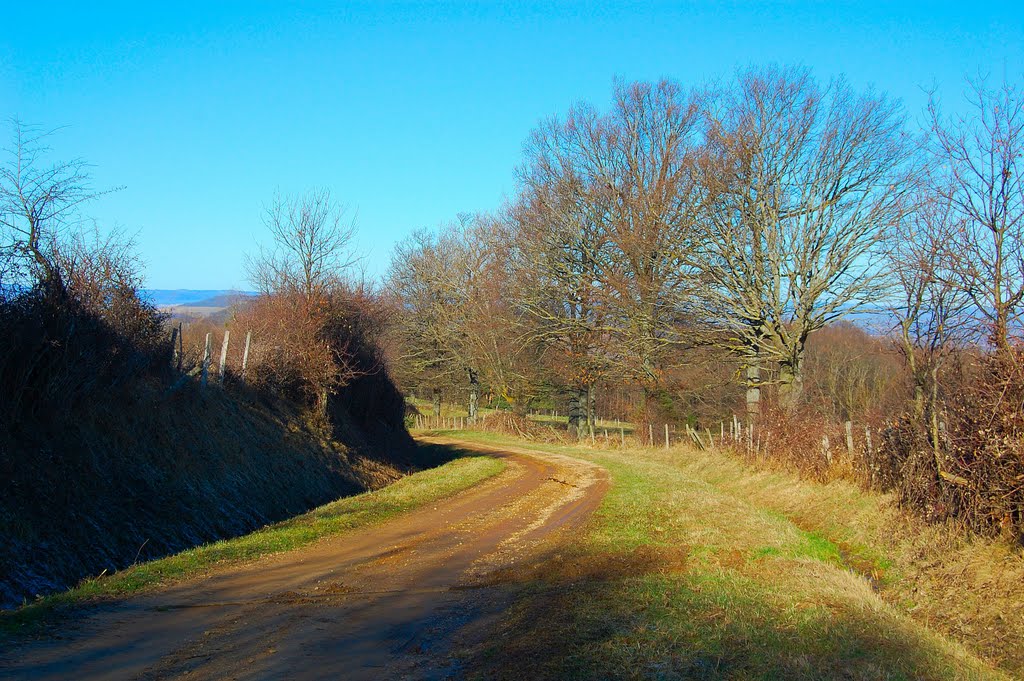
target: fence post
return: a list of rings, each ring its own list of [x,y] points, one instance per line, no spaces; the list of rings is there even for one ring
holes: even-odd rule
[[[172,329],[171,340],[172,352],[171,363],[172,367],[177,369],[180,373],[181,358],[179,348],[181,329],[181,325],[180,321],[178,326]]]
[[[865,435],[866,451],[869,462],[873,460],[873,452],[872,439],[870,427],[871,426],[865,425]],[[873,466],[873,462],[871,465]]]
[[[244,384],[248,361],[251,341],[251,330],[247,331],[242,363],[241,372],[241,379]]]
[[[620,426],[621,444],[622,448],[625,448],[624,430],[624,426]]]
[[[649,438],[650,444],[653,449],[654,446],[653,427],[653,423],[649,423]]]
[[[220,356],[219,365],[218,383],[222,385],[224,384],[226,368],[226,361],[229,344],[230,332],[229,330],[225,330]]]
[[[201,386],[204,387],[208,384],[208,373],[211,354],[211,334],[207,332],[205,339],[204,354],[201,366]]]
[[[827,434],[824,434],[822,441],[822,449],[824,457],[830,466],[832,462],[832,457],[829,438]]]
[[[665,448],[668,449],[670,448],[669,429],[669,428],[668,424],[665,424]]]
[[[183,369],[183,359],[184,355],[183,348],[183,330],[182,323],[179,321],[178,332],[177,363],[177,370],[180,374]]]
[[[852,422],[848,420],[844,423],[845,429],[846,443],[848,455],[852,457],[854,450],[854,444],[852,430]]]

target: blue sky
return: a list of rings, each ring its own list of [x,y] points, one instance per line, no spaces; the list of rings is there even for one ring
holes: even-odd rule
[[[921,88],[936,84],[951,109],[959,106],[963,76],[981,71],[1020,82],[1024,61],[1024,10],[1014,3],[769,2],[645,3],[212,3],[163,5],[20,2],[0,12],[0,115],[51,128],[67,125],[51,142],[57,156],[89,160],[97,187],[126,186],[88,206],[89,217],[135,232],[151,288],[247,288],[241,255],[266,238],[259,213],[275,191],[297,192],[315,185],[328,187],[358,215],[359,240],[372,276],[384,272],[392,245],[415,228],[436,226],[461,211],[491,210],[515,190],[514,173],[525,138],[538,121],[584,99],[602,106],[609,100],[613,78],[644,79],[671,77],[689,86],[732,75],[739,66],[772,62],[810,66],[822,80],[842,73],[857,87],[873,86],[903,99],[910,113],[918,116],[926,99]]]

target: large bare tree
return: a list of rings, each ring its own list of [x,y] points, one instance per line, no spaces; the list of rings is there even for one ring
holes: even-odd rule
[[[706,281],[707,314],[724,328],[724,344],[741,355],[746,367],[748,413],[757,414],[765,365],[777,363],[780,403],[791,410],[802,394],[802,365],[807,339],[813,332],[882,298],[880,271],[883,262],[878,251],[888,229],[899,221],[904,205],[911,146],[905,138],[900,105],[874,93],[857,94],[842,80],[820,87],[805,70],[769,68],[742,72],[735,87],[716,99],[709,108],[709,134],[702,183],[706,212],[700,266]]]
[[[610,250],[603,273],[609,329],[617,351],[607,353],[619,376],[643,386],[646,397],[645,418],[650,417],[651,403],[672,362],[677,360],[680,349],[692,345],[694,339],[691,309],[698,281],[693,263],[699,200],[695,159],[700,145],[700,122],[698,98],[671,81],[653,83],[616,84],[613,110],[603,123],[603,138],[598,139],[591,157],[595,162],[594,174],[610,194],[606,231]]]
[[[607,215],[611,193],[593,174],[593,165],[588,156],[593,153],[595,140],[600,139],[602,122],[594,108],[582,105],[573,108],[564,122],[555,119],[545,122],[533,133],[526,147],[526,159],[519,171],[522,192],[510,215],[515,224],[517,247],[514,251],[519,280],[524,284],[517,299],[522,309],[533,318],[532,339],[550,350],[569,393],[569,428],[581,436],[594,425],[594,386],[608,365],[604,350],[607,338],[601,289],[608,256]]]

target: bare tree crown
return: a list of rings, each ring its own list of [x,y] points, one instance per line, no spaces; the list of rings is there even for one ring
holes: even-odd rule
[[[335,201],[327,188],[317,188],[300,195],[286,196],[278,194],[264,210],[263,221],[272,236],[272,245],[268,247],[261,246],[256,256],[247,258],[246,267],[251,281],[262,293],[281,292],[298,292],[309,301],[326,294],[345,281],[351,269],[360,260],[354,249],[355,219],[346,221],[347,210],[345,206]]]

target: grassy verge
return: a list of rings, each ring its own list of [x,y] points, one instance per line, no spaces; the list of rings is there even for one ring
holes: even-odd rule
[[[434,501],[451,496],[501,472],[506,467],[504,462],[489,457],[473,456],[456,459],[438,467],[415,473],[379,490],[337,500],[306,513],[246,535],[197,547],[165,558],[137,565],[111,575],[85,580],[78,586],[65,592],[44,597],[18,610],[0,614],[0,631],[10,634],[28,630],[39,624],[57,608],[96,599],[127,596],[152,587],[200,575],[214,567],[236,564],[267,555],[297,549],[324,537],[375,524]]]
[[[1002,670],[1021,673],[1011,656],[999,655],[969,639],[940,634],[920,612],[962,609],[963,603],[942,599],[913,564],[922,547],[893,525],[904,520],[884,497],[865,493],[844,482],[818,486],[783,474],[754,471],[730,455],[686,450],[603,450],[541,447],[595,461],[609,469],[613,485],[585,534],[512,586],[518,596],[489,642],[465,653],[483,678],[786,678],[901,679],[1006,678]],[[533,446],[489,435],[466,434],[467,439]],[[1017,610],[1009,599],[1003,603],[1006,618],[1015,617]],[[1006,621],[999,635],[1013,638],[1015,627]],[[906,603],[908,593],[915,593],[918,603]]]

